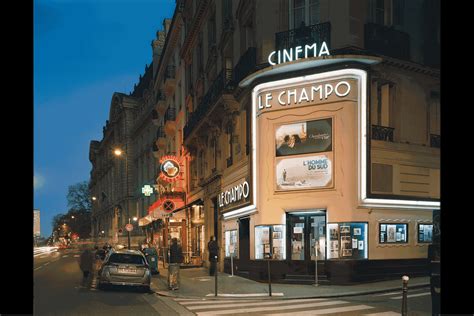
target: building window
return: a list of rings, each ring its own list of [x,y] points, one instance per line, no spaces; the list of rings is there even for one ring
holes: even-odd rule
[[[408,224],[401,224],[379,223],[379,243],[383,244],[398,243],[408,243]]]
[[[370,6],[372,21],[379,25],[390,26],[403,26],[403,15],[405,4],[405,0],[370,0]]]
[[[209,48],[214,45],[216,44],[216,17],[214,12],[208,22],[208,44]]]
[[[418,243],[431,243],[432,241],[433,224],[418,224]]]
[[[368,251],[367,238],[368,234],[367,223],[330,223],[328,226],[329,237],[328,252],[328,259],[368,259]]]
[[[286,225],[261,225],[259,226],[255,226],[255,259],[267,259],[286,260]]]
[[[320,0],[291,0],[290,7],[290,24],[295,28],[299,28],[304,24],[305,26],[314,25],[320,23]]]
[[[225,231],[225,257],[231,257],[238,258],[238,231],[236,230],[231,230],[229,231]]]

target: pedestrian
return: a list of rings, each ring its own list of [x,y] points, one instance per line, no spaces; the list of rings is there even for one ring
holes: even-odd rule
[[[89,277],[91,271],[93,271],[93,266],[94,260],[93,258],[94,254],[88,249],[87,249],[81,254],[80,259],[80,269],[82,270],[83,274],[83,284],[87,284],[86,283]]]
[[[170,248],[169,268],[168,271],[168,285],[169,289],[174,290],[179,289],[179,272],[180,264],[183,260],[183,256],[182,249],[178,242],[177,238],[173,238]]]
[[[210,272],[209,272],[211,276],[214,276],[216,272],[216,267],[218,251],[218,247],[217,242],[214,236],[211,236],[210,240],[208,243],[209,258],[210,264]]]

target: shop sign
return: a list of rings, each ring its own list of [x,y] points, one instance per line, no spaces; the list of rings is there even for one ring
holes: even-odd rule
[[[351,87],[355,84],[353,79],[348,79],[344,80],[340,80],[323,83],[318,83],[318,82],[301,86],[265,92],[258,95],[257,100],[258,112],[284,108],[288,109],[295,106],[302,106],[310,104],[323,103],[334,101],[338,101],[340,99],[355,96],[356,91]]]
[[[160,159],[160,174],[159,178],[167,182],[174,182],[180,180],[180,160],[175,156],[165,156]]]
[[[292,48],[275,51],[273,51],[269,54],[268,59],[269,64],[273,66],[274,65],[289,62],[303,58],[314,57],[328,56],[330,55],[327,43],[323,41],[318,49],[317,42],[310,45],[299,46]]]
[[[142,187],[142,194],[143,194],[148,197],[152,194],[153,194],[153,187],[151,187],[151,186],[147,184]]]
[[[332,184],[332,162],[330,158],[330,154],[324,154],[320,155],[291,158],[284,158],[277,160],[276,169],[276,182],[277,190],[293,190],[310,189],[328,187]]]
[[[218,204],[220,208],[223,208],[230,205],[235,204],[239,202],[248,198],[250,194],[250,186],[247,180],[243,180],[236,185],[230,187],[222,192],[218,193]]]

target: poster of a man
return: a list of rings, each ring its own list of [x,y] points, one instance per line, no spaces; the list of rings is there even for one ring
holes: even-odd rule
[[[312,153],[328,151],[332,151],[332,119],[327,119],[282,125],[277,128],[275,133],[276,157],[284,156],[308,153]]]

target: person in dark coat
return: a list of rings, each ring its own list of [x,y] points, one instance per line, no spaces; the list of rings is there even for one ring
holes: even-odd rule
[[[177,238],[173,238],[172,241],[172,243],[170,247],[170,256],[169,263],[182,263],[183,259],[182,247],[178,244],[178,242]]]
[[[90,273],[93,269],[93,265],[95,261],[94,258],[94,254],[88,249],[87,249],[81,254],[80,259],[80,269],[82,270],[83,274],[83,281],[85,282],[88,278]]]
[[[214,236],[211,236],[210,240],[208,243],[209,258],[210,264],[210,272],[209,272],[211,276],[215,275],[216,271],[216,266],[217,260],[216,258],[218,254],[218,247],[217,242]]]

